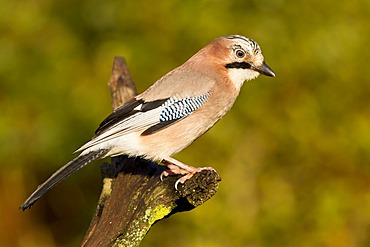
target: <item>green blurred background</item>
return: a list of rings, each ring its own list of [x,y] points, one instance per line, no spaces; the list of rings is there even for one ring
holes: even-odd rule
[[[164,74],[182,63],[202,47],[216,37],[232,34],[241,34],[256,40],[261,46],[267,62],[276,72],[277,78],[261,77],[245,84],[232,111],[209,132],[176,157],[186,163],[198,166],[214,166],[223,178],[219,191],[211,200],[193,211],[175,215],[155,225],[141,246],[200,246],[205,247],[248,246],[370,246],[370,85],[369,81],[370,41],[370,1],[302,0],[291,1],[279,0],[230,1],[212,0],[184,1],[163,0],[159,1],[60,1],[42,0],[14,1],[0,0],[0,153],[1,157],[0,192],[0,246],[77,246],[89,225],[101,188],[99,160],[71,177],[38,201],[30,211],[22,212],[17,208],[29,194],[54,171],[73,157],[72,152],[92,136],[97,126],[111,111],[109,90],[107,86],[114,56],[120,55],[126,58],[137,88],[141,92]]]

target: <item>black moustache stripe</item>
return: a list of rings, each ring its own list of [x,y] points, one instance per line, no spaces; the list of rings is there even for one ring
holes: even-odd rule
[[[229,69],[230,68],[243,69],[247,69],[251,68],[251,65],[249,63],[245,62],[234,62],[232,63],[226,64],[225,67]]]

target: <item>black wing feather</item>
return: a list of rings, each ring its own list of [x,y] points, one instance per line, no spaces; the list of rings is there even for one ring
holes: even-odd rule
[[[173,124],[181,119],[181,118],[179,119],[175,119],[168,121],[161,122],[145,130],[141,135],[143,136],[152,134],[161,130]]]
[[[144,112],[154,109],[163,105],[169,98],[164,98],[166,99],[154,100],[156,101],[147,102],[143,103],[143,104],[140,111]]]

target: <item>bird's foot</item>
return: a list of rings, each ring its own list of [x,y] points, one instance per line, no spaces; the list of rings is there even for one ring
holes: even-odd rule
[[[161,181],[163,181],[163,177],[166,177],[172,175],[184,175],[178,179],[175,184],[175,189],[178,190],[178,186],[180,183],[183,184],[197,173],[198,173],[204,170],[210,170],[215,171],[215,169],[211,167],[201,167],[199,168],[187,165],[176,160],[172,158],[167,158],[162,161],[162,163],[170,170],[163,171],[161,175],[160,176]]]

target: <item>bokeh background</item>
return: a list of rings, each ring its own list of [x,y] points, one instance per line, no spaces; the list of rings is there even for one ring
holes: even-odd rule
[[[109,90],[107,85],[114,56],[120,55],[126,58],[137,88],[141,92],[164,74],[179,65],[214,38],[230,34],[241,34],[256,40],[262,48],[267,62],[276,72],[277,78],[261,77],[245,84],[232,111],[209,132],[176,157],[182,161],[197,166],[214,166],[223,178],[219,191],[211,200],[195,210],[175,215],[155,225],[141,246],[199,246],[206,247],[243,246],[314,246],[333,247],[370,246],[370,48],[370,0],[339,1],[331,0],[272,0],[224,1],[218,0],[104,1],[0,0],[0,153],[1,157],[0,192],[0,246],[77,246],[89,225],[101,188],[99,160],[71,177],[38,201],[30,211],[22,212],[17,208],[29,194],[54,171],[73,157],[72,152],[92,136],[97,126],[111,111]]]

